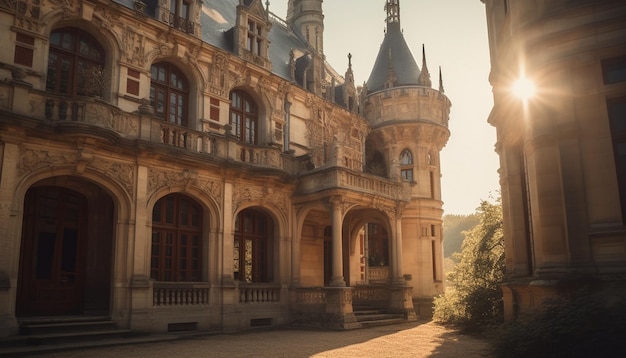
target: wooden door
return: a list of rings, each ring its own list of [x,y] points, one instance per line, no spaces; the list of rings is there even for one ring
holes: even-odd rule
[[[19,315],[67,315],[80,313],[82,304],[82,291],[84,282],[84,259],[87,206],[85,197],[78,192],[60,187],[37,187],[29,190],[26,197],[18,294],[17,310]]]

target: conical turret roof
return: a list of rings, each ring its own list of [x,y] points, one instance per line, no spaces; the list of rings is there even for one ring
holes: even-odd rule
[[[369,92],[375,92],[390,87],[410,85],[419,85],[418,81],[420,74],[420,70],[405,40],[400,26],[399,5],[399,0],[388,0],[385,8],[387,11],[387,30],[372,71],[367,82],[367,87]]]

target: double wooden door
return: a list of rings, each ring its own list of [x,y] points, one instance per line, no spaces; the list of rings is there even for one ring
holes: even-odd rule
[[[38,187],[29,189],[25,202],[24,220],[18,289],[17,314],[22,315],[68,315],[81,313],[85,270],[85,249],[87,222],[87,200],[82,194],[69,189],[58,187]]]

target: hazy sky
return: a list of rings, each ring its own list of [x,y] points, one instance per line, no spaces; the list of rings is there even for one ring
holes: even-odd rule
[[[496,195],[499,188],[498,159],[493,147],[496,140],[495,129],[486,122],[493,103],[488,77],[490,67],[484,4],[478,0],[400,0],[400,19],[405,39],[420,67],[422,62],[421,47],[423,43],[426,48],[427,63],[434,87],[438,87],[438,66],[442,67],[445,94],[449,97],[452,103],[449,126],[451,137],[441,154],[442,178],[442,192],[445,214],[472,214],[482,200]],[[368,79],[384,36],[386,13],[384,9],[385,0],[324,0],[323,7],[325,16],[324,47],[328,62],[341,74],[345,73],[348,63],[347,54],[351,53],[356,84],[361,84]],[[286,17],[287,0],[271,0],[270,10],[282,19]]]

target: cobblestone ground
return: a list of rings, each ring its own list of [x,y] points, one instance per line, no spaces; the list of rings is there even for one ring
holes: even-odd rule
[[[172,358],[189,357],[283,357],[287,358],[308,357],[320,358],[341,357],[460,357],[467,358],[491,356],[489,344],[479,339],[473,338],[431,322],[419,322],[347,331],[330,331],[299,329],[279,329],[230,334],[219,334],[174,341],[147,344],[129,345],[49,354],[44,357],[74,358],[79,357],[117,358],[128,357]]]

